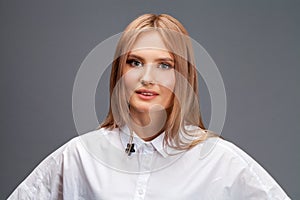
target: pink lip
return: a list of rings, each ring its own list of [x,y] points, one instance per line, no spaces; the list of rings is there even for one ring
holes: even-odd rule
[[[135,93],[137,93],[139,97],[143,100],[149,100],[153,99],[158,96],[158,92],[157,94],[155,91],[143,89],[138,89],[140,90],[136,90]]]

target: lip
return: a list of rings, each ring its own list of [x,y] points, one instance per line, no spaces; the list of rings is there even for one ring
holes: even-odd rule
[[[152,90],[142,89],[138,89],[140,90],[136,90],[135,93],[143,100],[149,100],[153,99],[159,95],[158,93]]]

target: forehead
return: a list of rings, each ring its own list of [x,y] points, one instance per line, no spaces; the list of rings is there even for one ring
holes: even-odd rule
[[[148,31],[140,34],[137,39],[133,45],[133,48],[132,46],[131,51],[135,51],[143,49],[158,49],[166,51],[168,51],[168,50],[163,41],[160,35],[155,31]]]

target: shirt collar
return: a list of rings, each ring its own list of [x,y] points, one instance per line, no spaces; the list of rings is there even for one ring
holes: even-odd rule
[[[170,155],[166,153],[163,143],[164,141],[165,132],[162,133],[151,141],[145,141],[138,136],[134,131],[133,133],[133,142],[136,146],[136,148],[137,150],[143,146],[150,148],[152,147],[154,151],[155,150],[158,151],[162,156],[166,158],[167,157]],[[120,130],[119,132],[121,141],[124,148],[125,150],[126,148],[130,138],[130,130],[128,126],[126,125],[123,126],[119,128]]]

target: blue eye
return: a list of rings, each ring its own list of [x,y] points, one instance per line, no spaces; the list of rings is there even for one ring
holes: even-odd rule
[[[134,59],[130,59],[125,62],[133,67],[141,67],[144,65],[139,61]]]
[[[159,66],[159,68],[164,69],[169,69],[173,68],[170,64],[164,63],[160,63]]]

